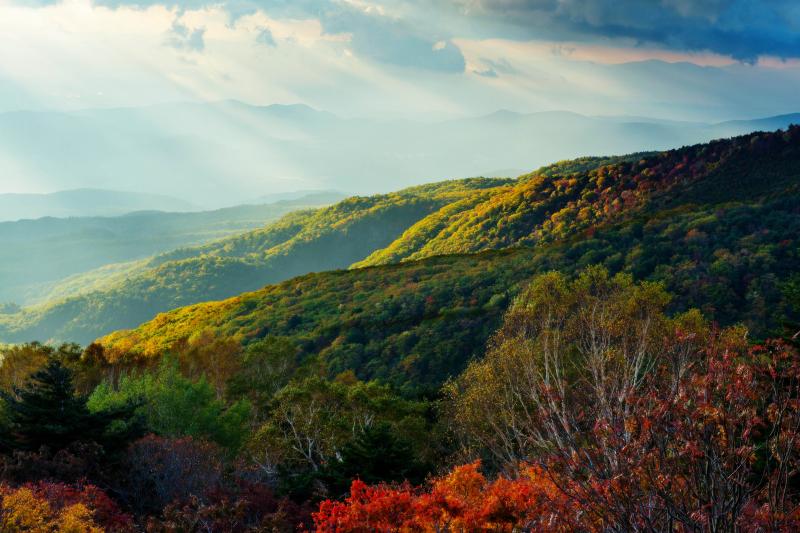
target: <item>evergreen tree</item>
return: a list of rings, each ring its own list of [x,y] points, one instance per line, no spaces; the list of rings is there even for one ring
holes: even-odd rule
[[[0,392],[8,431],[2,444],[12,450],[36,451],[43,447],[56,451],[64,449],[77,442],[93,442],[112,449],[122,445],[141,432],[140,425],[128,423],[135,406],[128,406],[98,413],[92,413],[87,409],[86,398],[75,395],[72,372],[56,359],[52,359],[44,368],[32,374],[25,386],[21,388],[14,388],[13,393]],[[125,424],[115,424],[121,420],[126,420]]]
[[[424,477],[425,469],[416,458],[411,443],[396,434],[388,423],[378,423],[372,425],[342,447],[340,454],[340,461],[333,463],[328,472],[328,481],[333,492],[337,494],[345,494],[352,479],[357,478],[369,484],[384,482],[398,482],[407,480],[418,484]]]

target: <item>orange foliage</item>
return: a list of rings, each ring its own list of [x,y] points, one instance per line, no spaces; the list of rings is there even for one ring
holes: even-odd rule
[[[133,531],[133,522],[130,516],[122,513],[116,505],[104,492],[92,485],[76,486],[54,483],[41,482],[14,488],[0,483],[0,531],[12,533],[18,532],[45,533],[56,531],[64,533],[92,533]]]
[[[773,340],[763,345],[747,346],[740,337],[723,332],[713,336],[706,350],[676,374],[668,362],[656,368],[633,398],[631,415],[617,423],[598,418],[575,438],[575,447],[552,446],[551,451],[536,458],[536,465],[521,465],[513,478],[500,477],[491,482],[479,471],[480,462],[464,465],[416,490],[407,485],[370,487],[359,481],[352,482],[351,496],[342,502],[325,501],[314,516],[317,532],[418,531],[426,532],[535,531],[559,533],[570,531],[764,531],[787,532],[800,530],[800,497],[793,481],[800,464],[800,354],[789,346]]]
[[[567,501],[543,470],[535,466],[525,466],[518,477],[512,479],[501,477],[491,482],[479,471],[480,461],[454,468],[451,473],[432,481],[426,490],[415,490],[406,484],[397,486],[381,485],[369,486],[358,480],[353,481],[350,496],[344,502],[324,501],[314,516],[316,531],[330,533],[381,531],[407,532],[478,531],[511,532],[523,527],[545,532],[559,533],[575,530],[567,515],[558,516],[553,510],[569,508]]]

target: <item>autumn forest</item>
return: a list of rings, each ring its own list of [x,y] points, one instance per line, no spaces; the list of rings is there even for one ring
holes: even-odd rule
[[[661,151],[566,160],[515,178],[476,178],[438,182],[381,195],[319,199],[320,206],[283,207],[265,227],[238,228],[204,244],[186,244],[116,270],[72,278],[43,304],[0,308],[0,408],[0,531],[19,532],[491,531],[594,532],[791,532],[800,526],[800,126]]]

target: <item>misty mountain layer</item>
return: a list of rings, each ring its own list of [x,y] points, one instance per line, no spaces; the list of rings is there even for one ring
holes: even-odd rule
[[[196,204],[218,206],[247,203],[271,190],[334,189],[366,193],[385,192],[446,177],[509,175],[508,169],[530,169],[559,160],[584,156],[660,150],[754,131],[776,129],[798,121],[797,115],[713,124],[666,121],[634,117],[590,117],[568,112],[545,112],[525,115],[505,110],[475,118],[425,123],[405,120],[348,119],[301,105],[256,107],[233,101],[208,104],[166,104],[152,107],[91,110],[76,112],[17,112],[0,114],[0,175],[15,184],[36,183],[39,189],[61,190],[81,187],[110,188],[168,194]]]

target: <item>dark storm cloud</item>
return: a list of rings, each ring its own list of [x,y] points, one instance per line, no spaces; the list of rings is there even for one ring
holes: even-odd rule
[[[752,62],[763,55],[785,58],[800,58],[800,0],[435,0],[363,0],[360,6],[341,0],[222,0],[233,18],[262,9],[272,16],[295,18],[318,18],[327,33],[351,33],[353,50],[361,56],[389,64],[448,72],[463,72],[465,61],[459,49],[450,42],[454,37],[596,42],[611,39],[628,39],[639,45],[654,45],[675,51],[709,51],[729,56],[744,62]],[[112,6],[161,4],[188,9],[220,4],[219,0],[95,0],[101,4]],[[378,8],[391,12],[391,16],[383,16]],[[365,3],[376,9],[364,10]],[[433,46],[444,41],[446,46]]]
[[[800,57],[800,3],[796,0],[453,0],[453,4],[463,16],[472,21],[483,21],[495,33],[508,32],[507,36],[518,38],[540,38],[558,40],[591,40],[599,38],[623,38],[632,39],[641,44],[654,44],[678,51],[710,51],[730,56],[741,61],[750,62],[763,55],[790,58]]]

